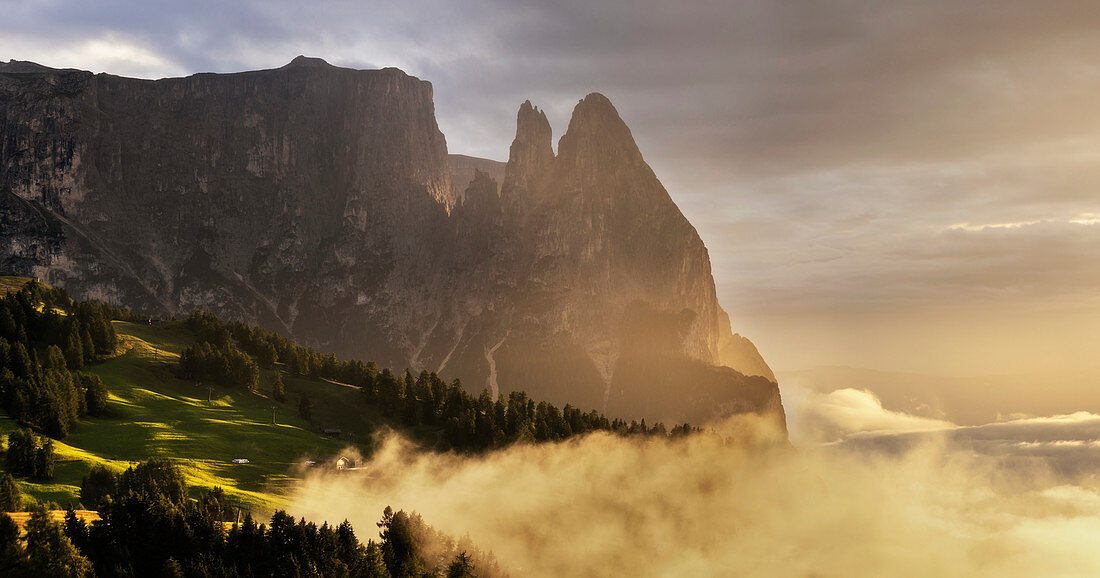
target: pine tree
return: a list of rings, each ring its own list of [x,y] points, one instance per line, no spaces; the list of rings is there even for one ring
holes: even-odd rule
[[[364,574],[366,578],[390,578],[390,573],[386,565],[384,554],[380,545],[371,540],[367,544],[366,548],[364,568]]]
[[[52,439],[46,438],[41,446],[36,450],[34,460],[34,477],[42,479],[52,479],[54,475],[55,463],[55,457],[53,443]]]
[[[187,485],[182,473],[171,461],[161,458],[154,458],[129,468],[118,478],[118,493],[121,498],[128,495],[141,496],[154,501],[162,497],[170,503],[177,506],[187,501]]]
[[[464,550],[457,556],[448,567],[446,576],[449,578],[478,578],[472,561]]]
[[[69,369],[74,371],[82,369],[84,366],[83,348],[80,336],[76,331],[70,331],[64,352],[64,355]],[[74,325],[78,328],[78,322]]]
[[[424,574],[426,570],[420,552],[421,547],[416,536],[417,531],[422,524],[418,516],[414,517],[403,511],[395,512],[388,506],[384,511],[383,518],[378,524],[381,529],[380,534],[382,541],[381,547],[385,561],[391,575],[395,578],[409,578],[418,577]]]
[[[8,447],[5,458],[7,469],[17,475],[30,476],[34,475],[35,457],[37,444],[34,435],[27,429],[21,428],[8,435]]]
[[[71,578],[81,578],[91,575],[91,563],[75,547],[67,536],[65,536],[58,524],[52,521],[44,506],[39,504],[35,506],[26,525],[26,550],[32,575]]]
[[[26,341],[25,338],[21,341],[17,341],[12,345],[10,353],[10,368],[16,378],[30,378],[34,371],[34,365],[25,345]]]
[[[287,398],[285,385],[281,376],[281,373],[276,370],[272,382],[272,396],[276,401],[285,402]]]
[[[7,512],[12,512],[21,511],[22,507],[22,495],[20,490],[13,477],[9,474],[4,474],[0,481],[0,511]]]
[[[74,509],[70,506],[66,510],[63,530],[65,534],[79,550],[87,547],[88,539],[88,528],[86,523],[78,517]]]
[[[0,337],[4,338],[10,341],[15,340],[18,335],[18,330],[16,322],[10,310],[5,306],[0,306]]]
[[[106,415],[109,394],[107,388],[98,375],[94,374],[81,372],[77,376],[84,391],[85,405],[88,414],[94,416],[99,416]]]
[[[91,468],[88,475],[83,478],[80,491],[80,500],[84,507],[97,510],[101,509],[108,502],[108,497],[118,495],[118,479],[115,474],[102,465],[96,465]]]
[[[379,375],[377,381],[377,397],[383,413],[388,416],[394,416],[400,409],[402,383],[394,375],[387,367]]]
[[[258,361],[261,366],[268,369],[272,368],[277,358],[277,352],[274,346],[266,340],[258,345],[256,352]]]
[[[82,355],[85,363],[90,363],[95,357],[95,346],[90,331],[85,327],[82,331],[81,337],[82,347]]]
[[[6,514],[0,513],[0,576],[30,576],[26,553],[19,540],[20,529],[11,517]]]
[[[165,562],[160,574],[162,578],[183,578],[184,576],[183,570],[178,561],[171,557],[169,557]]]

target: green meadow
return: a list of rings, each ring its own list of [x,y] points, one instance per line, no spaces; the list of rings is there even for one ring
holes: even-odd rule
[[[385,421],[361,400],[358,388],[332,382],[284,377],[288,400],[279,404],[269,396],[272,371],[266,371],[258,392],[201,385],[176,378],[174,370],[180,354],[192,339],[179,321],[155,325],[114,321],[120,344],[117,356],[86,369],[99,375],[110,390],[110,418],[85,418],[63,442],[55,442],[57,462],[54,478],[47,482],[17,479],[26,497],[65,506],[78,503],[80,482],[95,463],[119,471],[151,457],[169,458],[180,466],[194,490],[219,486],[234,500],[257,512],[268,512],[283,506],[295,477],[303,474],[305,461],[335,456],[353,444],[366,453],[372,434]],[[299,394],[306,393],[312,401],[312,424],[297,416]],[[320,427],[341,427],[344,440],[329,439],[318,434]],[[12,420],[0,412],[0,432],[7,435],[17,427]],[[234,458],[247,458],[248,464],[233,464]]]
[[[8,293],[18,291],[29,279],[24,277],[0,276],[0,296],[5,295]]]

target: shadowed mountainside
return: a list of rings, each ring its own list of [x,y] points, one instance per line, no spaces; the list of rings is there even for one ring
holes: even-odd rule
[[[546,115],[524,102],[507,164],[449,154],[436,124],[431,85],[395,69],[365,71],[334,67],[318,59],[300,57],[280,69],[148,81],[16,62],[0,65],[0,264],[6,273],[36,276],[81,298],[99,299],[161,316],[202,310],[264,326],[342,356],[373,359],[386,366],[424,368],[462,379],[471,391],[525,389],[536,398],[654,420],[699,422],[728,411],[782,411],[773,375],[749,341],[731,332],[729,318],[717,302],[707,249],[643,159],[626,125],[606,97],[593,93],[578,103],[555,156]]]

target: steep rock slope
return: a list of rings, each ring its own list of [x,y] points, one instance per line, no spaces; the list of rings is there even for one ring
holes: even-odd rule
[[[424,322],[415,286],[388,287],[387,280],[428,276],[441,239],[421,232],[444,228],[453,197],[446,160],[446,144],[434,121],[431,85],[396,70],[358,71],[336,68],[314,59],[299,58],[283,69],[224,75],[202,74],[186,78],[145,81],[76,71],[0,72],[3,130],[0,188],[45,211],[65,234],[63,250],[35,249],[34,267],[13,273],[39,274],[81,296],[95,297],[162,314],[209,309],[302,336],[323,347],[351,352],[347,345],[359,342],[376,344],[386,361],[404,357],[408,338],[370,313],[384,308],[416,325]],[[28,247],[10,252],[25,255]]]
[[[782,412],[774,379],[752,344],[731,332],[728,317],[718,304],[706,248],[644,161],[625,124],[607,99],[595,93],[579,102],[555,156],[545,114],[524,102],[507,164],[449,155],[435,121],[431,85],[394,69],[364,71],[336,68],[320,60],[300,57],[281,69],[147,81],[13,62],[0,67],[0,265],[8,273],[39,276],[83,298],[97,298],[157,314],[182,314],[199,308],[266,326],[327,350],[399,367],[428,368],[462,379],[472,391],[525,389],[537,398],[652,419],[700,421],[728,411]]]
[[[756,352],[739,343],[720,343],[729,330],[729,320],[718,304],[706,247],[645,162],[629,130],[609,101],[601,94],[590,94],[578,103],[555,156],[551,148],[551,131],[545,115],[526,102],[519,111],[517,132],[502,189],[502,198],[516,226],[527,272],[519,282],[509,335],[498,351],[505,381],[527,383],[533,391],[549,391],[559,386],[544,376],[556,374],[576,388],[570,396],[618,414],[656,416],[667,406],[686,408],[687,415],[704,418],[712,411],[738,411],[768,403],[775,394],[769,369]],[[745,364],[766,377],[751,378],[717,367],[732,351],[756,365]]]
[[[459,154],[449,154],[448,159],[452,183],[457,193],[462,194],[473,181],[477,172],[483,172],[499,185],[503,181],[507,163]]]

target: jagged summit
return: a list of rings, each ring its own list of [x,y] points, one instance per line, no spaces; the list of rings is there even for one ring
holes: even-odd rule
[[[574,162],[579,159],[595,159],[602,162],[617,162],[640,163],[644,162],[630,130],[608,98],[597,92],[589,94],[575,106],[568,128],[559,143],[558,155],[568,162]]]
[[[515,138],[510,148],[509,159],[505,173],[504,186],[508,188],[528,189],[534,186],[549,170],[554,160],[552,145],[552,130],[544,111],[534,107],[528,99],[521,105],[517,114],[517,126]]]

